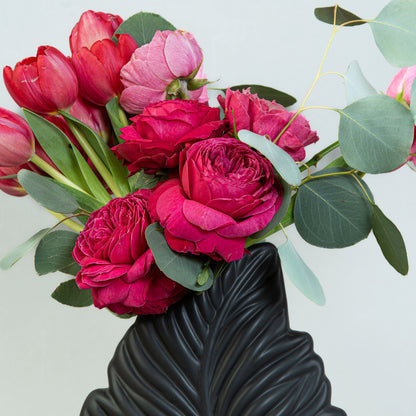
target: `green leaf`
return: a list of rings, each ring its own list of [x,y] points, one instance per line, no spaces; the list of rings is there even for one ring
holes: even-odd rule
[[[365,188],[367,193],[372,199],[372,194],[362,179],[355,175],[356,181],[350,174],[338,174],[309,180],[299,187],[295,203],[294,212],[295,225],[299,233],[305,241],[316,246],[328,248],[340,248],[350,246],[367,237],[372,227],[372,206],[357,181]],[[338,168],[328,168],[311,176],[346,172],[346,169]]]
[[[154,13],[140,12],[130,17],[121,24],[115,32],[115,36],[117,34],[128,33],[133,37],[139,47],[150,42],[158,29],[161,31],[168,30],[173,31],[177,29],[170,23],[159,15]]]
[[[353,61],[349,66],[347,72],[344,77],[344,81],[346,90],[346,96],[347,104],[350,104],[360,99],[368,96],[377,94],[377,92],[371,84],[367,80],[362,73],[361,69],[357,61]]]
[[[296,186],[300,185],[301,181],[301,173],[296,163],[288,153],[272,142],[265,137],[247,130],[239,130],[238,135],[239,139],[245,143],[259,151],[262,154],[270,161],[278,173],[284,181],[291,185]]]
[[[61,283],[57,288],[51,295],[54,299],[63,304],[75,307],[84,307],[92,305],[93,301],[91,289],[79,289],[76,283],[75,279],[71,279],[71,280]]]
[[[198,284],[198,278],[205,266],[204,260],[199,256],[177,253],[170,248],[164,236],[163,228],[157,223],[152,223],[147,228],[145,232],[146,239],[155,259],[156,264],[163,273],[171,279],[185,287],[194,291],[204,291],[213,285],[213,274],[210,268],[208,281],[202,286]]]
[[[241,91],[244,89],[250,88],[250,92],[253,94],[257,94],[259,98],[265,99],[271,101],[275,100],[278,103],[286,107],[290,106],[296,103],[296,98],[288,94],[270,87],[254,84],[243,84],[229,87],[233,92],[237,90]],[[223,89],[224,94],[226,91],[226,89]]]
[[[413,116],[414,123],[416,124],[416,82],[413,82],[412,84],[410,98],[410,109],[411,113]]]
[[[62,183],[54,182],[59,186],[65,190],[74,197],[74,199],[79,203],[79,207],[89,212],[95,211],[105,205],[103,202],[101,202],[89,195]]]
[[[73,150],[73,146],[67,136],[57,127],[42,117],[26,109],[22,109],[28,123],[40,144],[44,150],[62,173],[70,180],[86,191],[87,187],[84,178],[81,172]]]
[[[78,234],[70,231],[58,230],[49,233],[42,239],[37,248],[35,254],[35,269],[40,276],[58,271],[65,273],[70,274],[75,276],[80,269],[80,266],[75,261],[72,256],[72,252],[75,246]]]
[[[202,286],[207,283],[210,277],[210,270],[208,266],[205,266],[200,273],[197,278],[197,284],[200,286]]]
[[[129,193],[130,189],[127,178],[128,175],[127,170],[117,158],[110,148],[95,131],[68,113],[60,112],[63,117],[65,118],[68,123],[73,123],[82,133],[87,139],[89,143],[111,173],[118,185],[122,194],[125,195]]]
[[[403,275],[407,274],[409,270],[407,254],[405,244],[401,234],[397,228],[384,214],[377,205],[373,205],[373,213],[372,220],[373,232],[382,251],[385,258],[397,271]]]
[[[350,168],[348,164],[347,164],[342,156],[340,156],[328,164],[325,168],[338,167],[346,168]]]
[[[325,296],[322,288],[316,276],[299,255],[289,240],[287,240],[284,244],[278,247],[278,251],[284,271],[296,287],[308,298],[319,305],[325,305]]]
[[[399,67],[408,67],[416,64],[416,2],[413,0],[394,0],[387,4],[374,20],[369,21],[377,46],[386,59],[391,65]]]
[[[314,13],[316,18],[321,21],[329,24],[333,25],[334,21],[335,6],[325,7],[315,8]],[[362,20],[361,18],[354,14],[338,6],[337,5],[336,15],[336,19],[335,24],[340,25],[352,21],[358,20]],[[367,22],[353,22],[344,26],[350,26],[361,25]]]
[[[414,123],[410,112],[401,104],[389,96],[381,95],[374,95],[362,99],[351,104],[342,110],[338,110],[341,116],[339,127],[339,141],[342,154],[347,164],[358,170],[369,173],[382,173],[391,171],[405,163],[413,141],[414,131]]]
[[[120,129],[126,126],[124,124],[120,119],[119,114],[119,112],[118,97],[116,96],[106,104],[106,109],[112,125],[113,130],[117,138],[117,140],[116,144],[123,142],[120,138],[120,133],[121,135]]]
[[[66,214],[71,213],[79,209],[79,205],[73,196],[57,184],[51,179],[30,171],[22,169],[18,174],[18,178],[20,183],[30,196],[46,208],[52,211]]]
[[[15,248],[8,253],[0,262],[0,267],[2,270],[6,270],[13,266],[16,262],[35,247],[49,231],[49,227],[41,230],[36,233],[26,241]]]
[[[151,189],[159,182],[167,179],[167,176],[163,175],[153,175],[144,173],[144,170],[141,170],[141,171],[134,175],[128,178],[131,179],[130,185],[132,189],[132,190],[145,189]]]

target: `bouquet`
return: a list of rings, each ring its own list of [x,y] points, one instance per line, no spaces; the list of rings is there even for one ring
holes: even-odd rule
[[[416,73],[412,66],[416,63],[409,19],[415,8],[413,2],[396,0],[388,4],[370,24],[377,45],[388,62],[402,68],[382,94],[378,92],[364,76],[357,62],[352,63],[344,76],[347,105],[343,108],[307,105],[308,97],[324,74],[323,67],[333,38],[339,30],[368,22],[338,6],[315,9],[316,17],[334,28],[316,76],[307,94],[299,103],[288,93],[258,84],[219,85],[205,73],[203,52],[193,34],[176,28],[161,16],[143,12],[123,21],[118,15],[91,11],[83,13],[70,35],[71,58],[51,46],[40,46],[36,56],[4,68],[4,79],[8,92],[22,109],[24,118],[11,110],[1,109],[0,189],[14,196],[30,195],[57,219],[52,226],[42,229],[4,257],[0,265],[6,269],[35,247],[35,269],[40,276],[59,271],[71,276],[54,290],[52,297],[65,305],[105,307],[119,317],[162,313],[191,292],[207,291],[230,263],[250,254],[250,247],[276,233],[283,235],[278,251],[287,277],[310,299],[321,306],[326,300],[318,278],[298,252],[285,229],[293,224],[305,242],[323,248],[344,248],[357,243],[373,233],[387,262],[403,276],[409,271],[406,250],[401,233],[379,206],[366,181],[367,175],[394,172],[415,161],[412,81]],[[312,129],[303,111],[316,109],[339,113],[338,139],[313,152],[321,133]]]

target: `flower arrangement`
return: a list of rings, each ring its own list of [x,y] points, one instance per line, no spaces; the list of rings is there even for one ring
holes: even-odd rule
[[[295,110],[285,109],[295,101],[285,93],[257,85],[224,86],[223,91],[215,91],[203,71],[203,54],[193,35],[176,29],[161,17],[156,17],[156,25],[146,39],[139,39],[140,24],[146,27],[150,15],[142,14],[123,21],[120,17],[103,13],[86,12],[74,28],[70,40],[72,55],[70,60],[53,47],[40,47],[36,56],[4,70],[4,79],[8,90],[23,112],[26,120],[8,110],[2,110],[1,188],[14,196],[28,194],[53,213],[59,223],[72,229],[44,229],[2,260],[5,269],[36,245],[35,263],[37,272],[42,275],[59,270],[75,277],[60,285],[52,297],[73,307],[93,304],[122,316],[161,313],[191,291],[208,290],[229,262],[250,254],[250,246],[294,223],[300,235],[308,242],[319,247],[338,248],[353,245],[373,231],[386,259],[401,275],[408,272],[406,249],[398,230],[375,203],[375,199],[365,182],[365,174],[386,173],[413,163],[412,68],[401,70],[384,94],[378,94],[364,78],[357,64],[352,64],[345,77],[348,105],[343,109],[331,109],[340,115],[339,140],[305,160],[307,147],[318,141],[319,132],[313,131],[303,113],[307,97]],[[390,10],[408,10],[408,1],[392,1],[379,15],[372,27],[376,42],[388,61],[400,67],[413,66],[411,51],[387,45],[384,39],[397,37],[397,44],[403,44],[404,31],[393,34],[384,23],[396,18],[399,27],[406,25]],[[307,296],[319,304],[324,303],[324,295],[317,279],[288,240],[278,248],[286,273]],[[334,23],[334,34],[342,26],[366,22],[338,7],[316,9],[316,16],[327,23]],[[333,157],[323,166],[316,163],[328,155]],[[214,94],[209,105],[207,91]],[[93,38],[91,27],[98,28]],[[316,80],[323,74],[320,68]]]

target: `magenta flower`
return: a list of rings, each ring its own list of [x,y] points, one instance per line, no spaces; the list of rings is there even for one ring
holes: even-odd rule
[[[192,34],[184,31],[177,30],[175,31],[157,31],[151,42],[137,49],[133,54],[130,61],[122,68],[120,75],[125,89],[122,94],[120,103],[127,112],[133,114],[139,114],[148,104],[175,97],[186,98],[179,94],[189,95],[192,100],[207,101],[205,87],[191,91],[187,90],[188,77],[194,78],[202,76],[202,64],[203,54]]]
[[[3,71],[4,82],[11,96],[19,106],[29,109],[35,112],[44,114],[55,113],[59,110],[66,110],[71,106],[78,96],[78,82],[75,72],[69,59],[62,54],[59,50],[50,46],[42,46],[38,48],[36,57],[27,58],[17,64],[13,71],[11,67],[6,66]]]

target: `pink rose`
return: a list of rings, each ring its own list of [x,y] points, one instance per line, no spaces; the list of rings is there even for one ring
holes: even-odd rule
[[[153,314],[162,313],[172,304],[179,300],[185,295],[186,291],[183,287],[167,277],[156,267],[152,253],[147,244],[145,237],[145,230],[152,221],[147,211],[148,197],[151,191],[141,190],[122,198],[117,198],[110,201],[107,205],[92,213],[84,229],[78,238],[73,253],[73,257],[82,268],[75,278],[80,289],[91,289],[95,306],[99,308],[106,307],[118,314]]]
[[[231,261],[239,259],[243,256],[245,243],[248,236],[264,228],[270,221],[281,205],[282,195],[281,187],[274,175],[273,168],[269,161],[245,144],[232,138],[213,138],[195,143],[181,154],[179,170],[181,179],[171,179],[159,184],[149,199],[149,212],[165,229],[165,238],[172,249],[178,252],[209,255],[212,259]]]
[[[226,122],[220,120],[220,112],[218,108],[212,108],[196,101],[186,100],[170,100],[147,106],[141,115],[132,118],[133,124],[122,129],[121,137],[125,142],[115,147],[115,153],[129,163],[128,168],[130,172],[135,173],[144,168],[148,173],[153,173],[161,169],[178,167],[179,159],[179,152],[184,148],[185,144],[221,135]]]
[[[146,106],[152,103],[175,97],[184,98],[179,93],[184,93],[192,99],[204,102],[208,101],[205,87],[191,91],[187,91],[187,76],[202,77],[202,64],[203,54],[192,34],[184,31],[177,30],[175,31],[157,31],[151,42],[140,47],[133,54],[130,61],[123,67],[120,73],[122,82],[125,88],[122,93],[120,103],[127,112],[133,114],[140,114]],[[194,74],[195,70],[199,72]]]
[[[276,102],[258,98],[257,94],[251,94],[249,88],[241,92],[228,89],[227,90],[225,99],[219,95],[218,99],[225,112],[225,118],[228,119],[230,126],[235,126],[237,132],[240,130],[245,129],[261,135],[267,135],[270,140],[274,141],[279,134],[290,120],[294,116],[295,112],[289,112],[281,105]],[[298,115],[289,127],[277,141],[277,145],[283,149],[296,161],[302,161],[306,156],[304,147],[317,141],[318,137],[315,131],[311,131],[309,123],[302,115]]]

